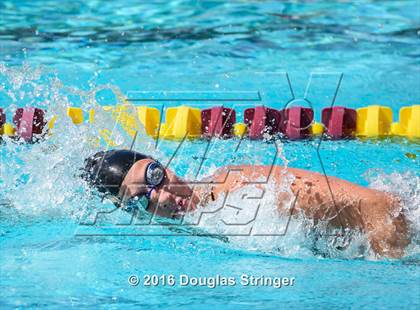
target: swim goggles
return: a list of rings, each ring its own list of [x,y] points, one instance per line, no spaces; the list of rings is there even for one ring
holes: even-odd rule
[[[139,195],[133,198],[133,200],[142,205],[145,210],[147,209],[151,196],[152,192],[162,184],[165,178],[165,169],[158,161],[154,161],[149,163],[146,168],[145,177],[144,177],[147,188],[148,186],[148,191],[143,195]],[[118,208],[126,209],[128,204],[125,203],[122,198],[114,196],[107,196],[106,198],[110,199]]]
[[[145,210],[147,210],[151,196],[152,192],[162,184],[165,178],[165,169],[158,161],[154,161],[149,163],[146,168],[145,177],[145,181],[148,188],[149,188],[146,194],[138,196],[134,198],[137,202],[141,204]]]
[[[151,188],[152,189],[154,189],[158,187],[162,184],[165,177],[165,169],[159,162],[155,161],[154,162],[150,162],[147,166],[145,174],[145,179],[147,186]],[[150,199],[150,193],[148,195],[146,194]]]

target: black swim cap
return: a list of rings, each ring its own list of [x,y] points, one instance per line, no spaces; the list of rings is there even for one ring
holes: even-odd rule
[[[109,193],[113,195],[118,196],[121,185],[130,168],[132,167],[134,163],[140,160],[149,158],[151,158],[143,154],[134,151],[126,150],[112,150],[108,151],[101,151],[86,159],[84,170],[82,176],[90,185],[96,187],[100,192]]]

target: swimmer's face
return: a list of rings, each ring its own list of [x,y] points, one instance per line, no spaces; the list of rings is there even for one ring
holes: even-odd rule
[[[165,169],[165,177],[162,183],[157,187],[151,191],[149,203],[147,211],[155,213],[161,216],[171,217],[187,209],[190,204],[190,199],[192,195],[192,190],[186,183],[182,181],[169,169]],[[147,185],[145,178],[146,171],[148,164],[155,161],[151,159],[145,159],[138,161],[131,167],[122,184],[120,194],[126,199],[132,198],[138,196],[144,195],[151,189]]]

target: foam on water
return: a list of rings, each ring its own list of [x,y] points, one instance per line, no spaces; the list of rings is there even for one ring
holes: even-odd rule
[[[7,80],[3,84],[3,89],[7,89],[6,95],[14,102],[5,108],[6,114],[13,115],[18,106],[35,106],[47,110],[49,119],[54,115],[58,117],[51,135],[46,134],[43,142],[29,145],[4,137],[5,141],[1,149],[1,164],[2,182],[0,182],[0,193],[3,201],[9,201],[18,212],[35,216],[40,215],[66,214],[77,217],[86,205],[85,189],[80,181],[80,168],[83,167],[85,158],[101,149],[101,144],[96,140],[101,129],[107,128],[113,132],[112,138],[119,147],[126,147],[131,143],[131,139],[121,128],[113,126],[115,122],[108,113],[97,113],[94,124],[82,124],[75,126],[66,114],[67,107],[71,105],[68,96],[78,96],[84,102],[83,107],[84,111],[94,107],[98,112],[100,107],[95,100],[95,95],[105,89],[110,89],[116,94],[117,98],[122,98],[116,87],[105,85],[85,91],[71,87],[65,87],[55,75],[48,71],[44,73],[41,68],[32,68],[26,65],[21,68],[7,68],[3,64],[0,68],[0,74]],[[136,146],[147,148],[148,140],[136,140]]]
[[[408,219],[412,242],[411,243],[408,252],[410,256],[418,256],[420,253],[420,179],[419,175],[409,171],[404,173],[396,173],[387,174],[379,170],[370,170],[365,174],[369,182],[369,187],[394,194],[401,199],[403,209],[407,219]]]

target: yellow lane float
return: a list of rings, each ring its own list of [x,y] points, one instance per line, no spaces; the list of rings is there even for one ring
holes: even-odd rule
[[[83,110],[80,108],[71,107],[67,108],[67,115],[71,118],[73,123],[77,125],[83,123],[84,119]]]
[[[420,138],[420,105],[413,105],[413,106],[401,108],[399,114],[399,121],[392,124],[391,130],[394,135],[406,137],[410,139],[416,139]]]
[[[192,139],[201,137],[202,124],[201,123],[201,110],[199,109],[186,106],[182,106],[178,107],[171,107],[166,110],[165,123],[161,124],[159,136],[163,138],[173,140],[181,140],[185,138],[188,138]]]
[[[161,117],[160,112],[157,108],[153,108],[145,106],[139,106],[141,107],[137,107],[137,114],[138,118],[145,129],[146,133],[150,136],[154,138],[156,138],[158,134],[159,125],[161,121]]]
[[[382,137],[390,135],[391,131],[392,117],[392,112],[391,108],[384,106],[376,105],[372,105],[367,107],[357,109],[356,135],[360,137]]]
[[[322,123],[314,122],[311,127],[311,134],[315,136],[318,136],[323,134],[325,129],[323,124]]]
[[[240,138],[244,137],[247,132],[247,128],[246,124],[242,123],[235,123],[233,126],[233,131],[235,136]]]
[[[94,109],[90,109],[89,112],[89,123],[91,123],[91,125],[94,121],[94,117],[95,113]]]
[[[9,136],[14,136],[16,132],[16,130],[13,126],[12,124],[8,123],[7,123],[3,125],[2,134]]]

